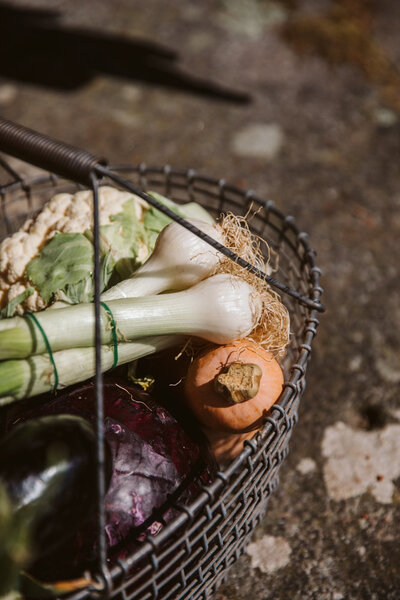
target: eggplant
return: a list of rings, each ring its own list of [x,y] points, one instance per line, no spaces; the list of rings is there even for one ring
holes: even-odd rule
[[[84,418],[67,414],[60,414],[30,419],[18,424],[10,430],[0,442],[0,480],[12,504],[15,516],[26,524],[29,533],[31,561],[47,556],[74,534],[76,530],[95,510],[97,493],[96,482],[96,463],[97,449],[95,432],[91,424]],[[112,470],[110,450],[106,445],[106,472],[109,483]]]

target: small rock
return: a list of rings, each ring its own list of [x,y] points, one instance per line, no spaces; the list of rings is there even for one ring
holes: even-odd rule
[[[362,558],[366,553],[366,548],[364,546],[360,546],[360,547],[357,549],[359,554]]]
[[[357,371],[359,370],[362,363],[362,356],[360,355],[356,355],[350,360],[349,365],[349,370],[353,372]]]
[[[398,359],[399,361],[399,353],[391,353],[386,349],[385,355],[377,358],[375,364],[380,376],[388,383],[396,384],[400,382],[400,369]]]
[[[280,3],[269,0],[262,2],[255,0],[223,0],[224,9],[219,16],[219,22],[228,30],[236,34],[245,35],[256,40],[261,38],[265,29],[282,25],[287,19],[288,13]]]
[[[390,411],[394,418],[398,420],[399,422],[400,420],[400,409],[392,409],[394,410]]]
[[[271,573],[285,566],[289,563],[289,558],[291,553],[291,549],[287,541],[282,537],[275,537],[266,535],[259,540],[249,544],[246,550],[247,554],[251,557],[251,568],[258,568],[264,573]]]
[[[396,113],[392,110],[382,107],[380,107],[375,110],[374,115],[374,119],[377,124],[382,127],[391,127],[395,125],[398,121],[398,117]]]
[[[350,332],[350,336],[353,341],[357,343],[361,343],[363,342],[365,338],[365,334],[363,331],[359,330],[355,330],[352,332]]]
[[[235,134],[232,143],[232,150],[235,155],[244,157],[257,158],[263,158],[271,161],[277,155],[281,148],[284,140],[284,135],[280,126],[275,123],[266,124],[260,123],[255,123],[245,127]]]
[[[306,457],[301,460],[300,461],[297,466],[297,470],[303,475],[306,475],[313,472],[316,468],[316,464],[314,460],[308,457]]]

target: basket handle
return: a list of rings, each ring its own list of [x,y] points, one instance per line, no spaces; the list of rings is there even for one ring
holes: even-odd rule
[[[82,184],[87,185],[91,184],[90,174],[98,164],[106,165],[106,160],[95,156],[87,152],[44,135],[8,120],[0,117],[0,150],[10,155],[32,164],[40,168],[57,174],[68,179],[75,180]]]

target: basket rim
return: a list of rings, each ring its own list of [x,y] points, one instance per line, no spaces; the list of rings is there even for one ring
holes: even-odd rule
[[[150,166],[143,162],[135,165],[118,164],[107,167],[112,171],[125,172],[137,172],[141,178],[149,173],[156,175],[165,175],[167,187],[170,176],[176,176],[184,178],[187,186],[193,186],[195,182],[205,183],[209,185],[218,186],[221,194],[228,192],[244,197],[249,202],[254,201],[283,220],[285,224],[285,229],[290,229],[296,236],[299,242],[304,248],[312,276],[312,290],[317,292],[316,297],[320,297],[323,290],[318,286],[322,271],[316,264],[316,252],[309,243],[309,234],[299,229],[293,216],[284,214],[281,210],[276,207],[274,201],[270,200],[264,201],[257,195],[253,189],[245,190],[235,185],[229,183],[224,179],[207,176],[192,169],[181,169],[173,168],[169,164],[162,166]],[[60,176],[48,173],[44,173],[27,178],[21,178],[0,186],[1,203],[4,204],[6,192],[13,192],[19,188],[29,194],[31,186],[47,183],[51,183],[55,188],[61,180],[76,185],[78,189],[87,189],[87,187]],[[209,190],[199,188],[198,192],[208,193]]]

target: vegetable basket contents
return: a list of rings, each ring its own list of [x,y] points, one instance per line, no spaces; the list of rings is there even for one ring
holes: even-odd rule
[[[13,592],[32,598],[65,596],[82,599],[95,594],[132,599],[163,598],[209,598],[243,550],[264,514],[269,496],[277,485],[279,466],[286,455],[291,431],[297,420],[298,403],[305,386],[305,373],[318,323],[319,270],[306,236],[270,202],[219,181],[188,172],[142,166],[113,169],[159,204],[153,205],[104,174],[98,189],[98,237],[93,236],[93,189],[53,175],[41,175],[29,181],[18,178],[2,186],[0,255],[0,403],[2,430],[0,445],[0,596]],[[99,369],[105,374],[102,386],[101,452],[99,456],[98,387]],[[160,204],[205,235],[203,239],[157,208]],[[218,251],[218,243],[240,258],[247,266]],[[100,293],[97,322],[94,307],[96,284]],[[95,252],[100,260],[97,280],[93,266]],[[105,497],[101,510],[97,501],[102,488]],[[280,290],[270,283],[281,282]],[[298,298],[310,298],[309,305]]]

